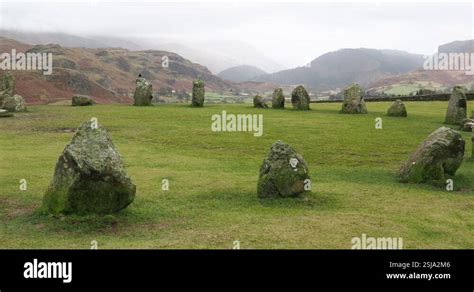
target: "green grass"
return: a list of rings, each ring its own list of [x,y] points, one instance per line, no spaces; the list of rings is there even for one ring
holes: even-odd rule
[[[442,125],[447,102],[407,102],[409,118],[394,118],[384,116],[389,103],[368,103],[369,115],[339,115],[340,104],[312,104],[312,111],[302,112],[290,110],[258,110],[246,105],[209,105],[202,108],[192,108],[186,105],[161,105],[153,107],[136,107],[120,105],[99,105],[91,107],[49,106],[30,106],[30,112],[0,121],[0,248],[90,248],[91,241],[96,240],[99,248],[232,248],[234,240],[239,240],[242,248],[351,248],[351,238],[363,234],[376,237],[403,237],[404,248],[474,248],[474,163],[471,159],[470,133],[462,133],[467,142],[465,160],[454,180],[456,191],[450,192],[427,185],[397,183],[396,174],[400,166],[427,135]],[[137,186],[137,195],[133,204],[118,214],[105,216],[77,216],[55,217],[42,215],[38,210],[44,193],[52,177],[56,160],[73,135],[68,130],[93,117],[98,118],[100,124],[107,128],[124,159],[129,174]],[[259,200],[256,194],[258,170],[272,143],[279,139],[288,143],[303,155],[308,164],[313,183],[313,192],[301,199]],[[225,110],[229,113],[264,113],[264,135],[256,138],[250,133],[216,133],[211,131],[211,115]],[[170,179],[170,191],[161,191],[161,183],[164,178]],[[28,182],[28,191],[19,191],[19,180],[25,178]],[[375,130],[375,117],[383,117],[383,130]]]

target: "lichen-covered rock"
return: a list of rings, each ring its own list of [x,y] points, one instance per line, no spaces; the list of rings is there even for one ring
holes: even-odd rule
[[[0,109],[0,118],[11,117],[15,116],[13,114],[13,113],[8,111],[4,109]]]
[[[305,192],[305,185],[307,178],[309,181],[308,167],[302,156],[295,151],[292,147],[280,141],[278,141],[272,145],[268,157],[264,160],[260,170],[257,188],[258,196],[262,198],[279,197],[293,197]]]
[[[116,212],[126,207],[134,200],[136,188],[127,174],[120,154],[105,129],[101,127],[94,127],[93,122],[84,122],[78,129],[72,140],[65,148],[57,162],[53,179],[43,198],[43,209],[52,214],[67,213],[82,214],[89,213],[106,214]]]
[[[276,88],[273,93],[272,98],[272,108],[275,109],[283,109],[285,104],[285,97],[284,97],[282,88]]]
[[[148,106],[152,105],[151,100],[152,102],[153,96],[153,90],[152,86],[145,78],[141,77],[139,77],[136,81],[136,88],[134,94],[134,105],[137,106]]]
[[[467,132],[472,132],[472,128],[474,127],[474,119],[465,119],[461,122],[460,126],[460,130]]]
[[[267,104],[264,102],[263,97],[262,97],[258,95],[256,95],[253,100],[254,106],[254,108],[268,108]]]
[[[192,106],[195,107],[203,107],[204,103],[205,95],[205,86],[204,81],[200,80],[195,80],[194,82],[193,80],[192,100]]]
[[[16,83],[14,76],[9,72],[6,72],[3,76],[0,85],[0,107],[5,97],[11,96],[15,95],[15,91]]]
[[[465,90],[462,86],[455,86],[452,91],[448,105],[448,108],[446,114],[444,124],[454,124],[459,125],[467,116],[467,102]]]
[[[23,98],[19,95],[15,95],[13,96],[6,96],[3,100],[2,108],[7,110],[10,112],[26,112],[27,110],[26,104]]]
[[[302,85],[299,85],[293,90],[291,94],[291,98],[292,104],[294,109],[299,110],[310,110],[310,99],[309,95],[306,90]]]
[[[344,98],[341,111],[342,113],[351,114],[366,114],[368,113],[366,105],[363,97],[364,93],[361,87],[357,83],[353,83],[344,89]]]
[[[87,96],[80,95],[76,95],[72,97],[72,106],[89,106],[94,104],[94,103],[93,99]]]
[[[399,178],[401,182],[419,183],[429,183],[440,186],[445,184],[446,175],[453,176],[461,164],[463,160],[465,146],[465,142],[459,133],[447,127],[441,127],[430,134],[425,141],[424,141],[404,164],[401,168],[399,174]]]
[[[403,117],[407,117],[407,111],[405,106],[403,102],[399,99],[398,99],[391,105],[387,112],[387,115],[390,116]]]

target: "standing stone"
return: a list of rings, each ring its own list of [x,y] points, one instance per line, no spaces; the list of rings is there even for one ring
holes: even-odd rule
[[[364,93],[361,87],[357,83],[353,83],[344,89],[344,98],[341,113],[352,114],[368,114],[367,108],[365,102],[363,98]]]
[[[136,88],[134,94],[134,105],[137,106],[148,106],[152,105],[151,100],[152,102],[153,96],[153,90],[152,86],[145,78],[141,77],[139,77],[136,81]]]
[[[276,88],[273,93],[272,98],[272,108],[275,109],[283,109],[284,107],[285,101],[285,97],[284,97],[282,88]]]
[[[466,120],[467,110],[467,101],[465,92],[465,88],[461,86],[455,86],[450,97],[444,123],[447,124],[453,124],[460,125],[465,118]]]
[[[13,114],[13,113],[8,111],[4,109],[0,109],[0,118],[11,117],[15,116]]]
[[[397,99],[390,107],[387,112],[387,115],[390,116],[403,117],[407,117],[407,111],[405,106],[403,102],[399,99]]]
[[[3,76],[3,77],[0,84],[0,105],[1,107],[4,98],[8,96],[13,96],[15,93],[16,82],[14,77],[10,72],[6,72]]]
[[[93,99],[87,96],[80,95],[76,95],[72,97],[72,106],[89,106],[94,104],[94,103]]]
[[[200,80],[196,80],[194,81],[193,82],[192,101],[192,106],[195,107],[203,107],[204,103],[205,95],[205,86],[204,81]]]
[[[112,141],[106,130],[100,126],[96,128],[92,122],[84,122],[78,129],[72,140],[66,147],[57,162],[53,179],[43,198],[43,209],[52,214],[67,213],[83,214],[88,213],[106,214],[116,212],[126,207],[134,200],[136,188],[127,174],[121,156]]]
[[[262,97],[258,95],[256,95],[253,100],[254,106],[254,108],[268,108],[267,103],[266,105]]]
[[[302,156],[295,151],[292,147],[280,141],[278,141],[272,145],[268,157],[264,160],[260,170],[257,188],[257,193],[260,198],[280,197],[293,197],[305,192],[305,184],[310,185],[307,165]]]
[[[399,174],[399,178],[401,182],[419,183],[429,183],[441,186],[445,184],[446,175],[453,176],[461,164],[463,160],[465,146],[465,142],[460,134],[453,130],[447,127],[441,127],[430,134],[425,141],[424,141],[404,164],[401,168]]]
[[[26,104],[23,98],[19,95],[16,95],[12,96],[6,96],[3,101],[2,107],[10,112],[26,112],[27,110]]]
[[[309,95],[305,89],[302,85],[299,85],[293,90],[291,94],[291,98],[292,104],[294,109],[299,110],[310,110],[310,99]]]

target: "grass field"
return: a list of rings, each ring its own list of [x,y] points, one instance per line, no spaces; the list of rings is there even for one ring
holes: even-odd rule
[[[0,248],[91,248],[91,241],[96,241],[99,249],[112,248],[231,248],[237,239],[241,248],[351,248],[351,239],[365,234],[375,237],[403,237],[404,248],[474,248],[474,163],[471,159],[470,133],[463,133],[466,143],[465,160],[454,179],[455,191],[450,192],[427,185],[402,184],[397,182],[396,173],[400,166],[427,135],[442,125],[447,102],[407,102],[409,118],[394,118],[384,116],[389,103],[368,103],[369,115],[339,115],[340,104],[312,104],[312,111],[302,112],[290,110],[257,110],[248,105],[209,105],[203,108],[191,108],[186,105],[163,105],[152,107],[136,107],[121,105],[99,105],[91,107],[49,106],[31,106],[28,113],[18,114],[13,118],[0,120]],[[56,160],[74,133],[69,131],[93,116],[108,130],[123,157],[129,174],[137,187],[137,197],[132,205],[115,215],[54,217],[40,214],[39,209],[43,195],[52,177]],[[290,144],[303,155],[308,164],[313,184],[311,194],[297,199],[261,200],[257,198],[256,189],[259,168],[272,143],[279,139]],[[263,137],[255,137],[249,132],[219,133],[211,132],[211,115],[225,110],[229,113],[264,113]],[[383,130],[375,130],[375,117],[383,117]],[[163,191],[160,186],[164,177],[170,181],[170,191]],[[19,191],[20,179],[27,179],[28,191]]]

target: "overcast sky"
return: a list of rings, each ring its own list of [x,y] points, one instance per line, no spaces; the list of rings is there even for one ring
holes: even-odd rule
[[[473,4],[468,2],[460,3],[424,3],[420,4],[402,3],[367,3],[363,4],[337,3],[284,3],[218,2],[142,3],[138,2],[124,3],[92,1],[68,3],[32,3],[0,0],[0,28],[34,31],[56,31],[84,35],[90,34],[116,36],[121,38],[134,37],[163,38],[178,42],[203,41],[216,42],[229,40],[246,42],[276,61],[288,67],[300,66],[326,52],[343,48],[356,48],[361,47],[398,49],[421,54],[430,54],[436,51],[438,45],[456,40],[472,39],[474,33]]]

